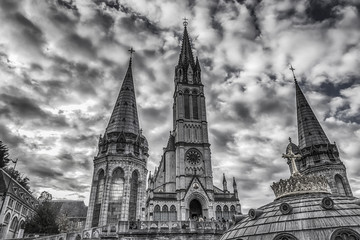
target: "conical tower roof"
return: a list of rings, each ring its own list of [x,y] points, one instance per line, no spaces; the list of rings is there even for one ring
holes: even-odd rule
[[[184,22],[184,31],[183,35],[181,51],[179,59],[179,64],[181,64],[185,66],[188,64],[190,64],[193,68],[195,65],[192,50],[189,37],[187,30],[187,22]]]
[[[299,148],[302,149],[308,146],[320,144],[326,144],[330,143],[325,133],[316,117],[304,95],[299,85],[295,78],[296,96],[297,117],[298,125],[298,136]]]
[[[106,133],[117,132],[131,133],[135,134],[139,134],[139,125],[136,102],[134,85],[132,71],[132,57],[130,57],[129,64],[126,74],[124,79],[114,108],[111,116],[110,120],[106,129]]]

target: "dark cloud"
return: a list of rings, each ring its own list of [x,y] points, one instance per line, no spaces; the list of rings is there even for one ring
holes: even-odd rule
[[[19,146],[19,144],[23,143],[24,141],[23,137],[19,135],[14,134],[12,130],[9,129],[5,126],[1,124],[0,125],[0,131],[1,141],[10,148],[15,148]]]
[[[250,108],[247,104],[240,102],[238,102],[233,104],[233,107],[236,114],[237,120],[238,120],[246,124],[252,124],[256,121],[255,120],[252,116],[250,109]]]
[[[327,19],[331,19],[336,17],[336,9],[335,7],[339,5],[340,0],[308,0],[306,6],[307,6],[306,11],[309,17],[315,21],[320,21],[320,22]]]
[[[132,45],[136,51],[133,60],[133,70],[140,122],[150,145],[149,171],[158,164],[172,124],[172,103],[174,68],[178,60],[182,35],[182,14],[187,11],[189,20],[188,30],[201,65],[206,102],[214,172],[214,184],[221,186],[222,172],[226,172],[229,179],[234,175],[238,181],[238,188],[244,208],[256,207],[274,199],[270,187],[271,182],[289,176],[288,166],[281,157],[289,136],[296,138],[295,92],[288,67],[289,61],[295,66],[298,81],[330,139],[337,140],[355,195],[360,193],[357,176],[359,153],[359,87],[358,53],[360,38],[358,30],[360,4],[353,1],[257,1],[201,1],[169,2],[139,0],[136,4],[113,0],[99,0],[83,3],[70,0],[24,2],[0,1],[1,20],[0,41],[0,135],[13,149],[13,156],[24,159],[19,167],[30,179],[35,193],[50,189],[56,198],[88,197],[92,168],[92,160],[97,151],[98,135],[104,132],[127,68],[129,56],[127,50]]]
[[[1,101],[6,104],[2,111],[4,111],[4,108],[8,110],[9,111],[14,112],[17,116],[25,119],[32,118],[46,118],[47,114],[36,104],[36,100],[22,96],[15,96],[6,94],[2,93],[4,94],[0,94],[0,101]]]
[[[225,131],[223,132],[216,129],[210,128],[210,133],[212,136],[214,141],[213,143],[218,149],[229,148],[228,143],[234,143],[234,139],[233,132],[229,131]]]
[[[71,0],[57,0],[57,2],[59,5],[64,7],[68,9],[75,10],[75,11],[77,10],[76,3],[75,1]]]
[[[31,174],[32,175],[36,176],[43,180],[58,179],[64,176],[63,172],[49,167],[48,165],[40,166],[42,165],[37,165],[35,166],[28,166]]]

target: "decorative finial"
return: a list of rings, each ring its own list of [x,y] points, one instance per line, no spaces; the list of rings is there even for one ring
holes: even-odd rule
[[[186,17],[182,19],[184,20],[183,24],[185,28],[186,28],[188,24],[188,19]]]
[[[135,51],[132,47],[128,50],[130,53],[130,58],[132,58],[132,56]]]
[[[288,68],[292,71],[293,77],[295,82],[297,82],[296,75],[295,77],[294,70],[295,70],[291,64],[290,63],[290,68]]]
[[[291,144],[292,142],[292,140],[290,136],[289,139],[288,139]]]

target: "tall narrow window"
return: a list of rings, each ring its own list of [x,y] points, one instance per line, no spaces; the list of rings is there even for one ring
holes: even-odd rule
[[[185,117],[186,119],[190,119],[190,96],[188,91],[185,91],[184,96],[184,103]]]
[[[216,220],[221,220],[222,218],[222,211],[221,206],[217,205],[219,206],[216,206],[216,210],[215,214],[216,216]]]
[[[199,119],[198,106],[198,99],[197,95],[192,95],[192,99],[193,111],[193,118],[195,119]]]
[[[98,226],[101,207],[102,198],[103,194],[105,179],[104,175],[104,171],[101,169],[98,174],[97,180],[96,191],[94,208],[93,213],[92,227],[94,227]]]
[[[169,215],[169,220],[172,221],[176,221],[177,219],[177,214],[176,207],[173,205],[171,205]]]
[[[162,207],[161,217],[161,221],[167,221],[169,220],[169,216],[168,207],[169,206],[165,205]]]
[[[108,219],[107,223],[116,223],[120,219],[122,204],[124,185],[124,171],[120,168],[116,168],[113,172],[111,179],[110,194],[109,198],[108,213]]]
[[[229,210],[228,206],[225,205],[223,209],[223,216],[225,220],[228,220],[229,218]]]
[[[344,187],[343,180],[341,176],[337,174],[335,177],[335,181],[339,196],[340,195],[346,195],[346,192]]]
[[[232,216],[236,214],[236,209],[234,205],[231,205],[230,210],[230,218],[234,217]]]
[[[160,221],[161,217],[161,210],[159,205],[156,205],[154,208],[154,221]]]
[[[14,231],[13,232],[13,234],[12,238],[15,238],[18,231],[18,218],[16,217],[14,217],[10,226],[10,230]]]
[[[138,189],[139,185],[138,178],[138,173],[137,171],[133,171],[130,182],[130,192],[129,211],[129,220],[136,220],[137,204]]]

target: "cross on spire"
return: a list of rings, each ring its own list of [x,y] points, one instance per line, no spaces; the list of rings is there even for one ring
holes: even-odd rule
[[[297,81],[296,77],[294,73],[294,69],[295,70],[291,64],[290,63],[290,68],[289,68],[292,72],[295,83]]]
[[[185,17],[183,19],[184,21],[183,24],[185,28],[188,24],[188,19]]]
[[[132,58],[132,56],[135,51],[132,47],[128,50],[130,53],[130,58]]]

